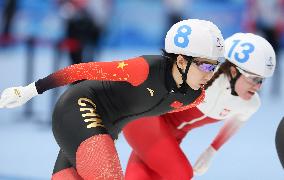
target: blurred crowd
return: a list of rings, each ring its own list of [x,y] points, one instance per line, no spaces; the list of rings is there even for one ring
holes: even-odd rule
[[[43,1],[21,0],[0,0],[0,50],[11,49],[20,44],[27,47],[28,67],[33,67],[33,64],[36,60],[33,54],[36,47],[43,45],[49,45],[54,49],[57,67],[62,54],[68,54],[70,64],[74,64],[84,62],[100,59],[100,55],[104,48],[122,48],[129,49],[133,48],[138,49],[148,48],[161,49],[164,43],[162,38],[170,26],[181,19],[196,18],[210,20],[217,24],[221,29],[225,38],[238,31],[256,33],[266,38],[273,46],[277,54],[278,65],[273,80],[273,84],[271,88],[271,94],[277,97],[281,94],[281,85],[282,79],[280,58],[284,40],[283,36],[284,26],[284,0],[231,0],[227,1],[221,0],[216,1],[210,0],[160,0],[154,2],[150,0],[128,0],[124,1],[112,0],[49,0]],[[33,74],[28,74],[27,81],[32,78]],[[28,70],[29,73],[33,70]]]

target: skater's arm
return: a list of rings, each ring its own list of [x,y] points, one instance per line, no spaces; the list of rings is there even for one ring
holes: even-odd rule
[[[235,134],[245,123],[245,122],[249,120],[253,114],[257,112],[260,107],[261,103],[259,96],[257,94],[249,101],[248,101],[244,104],[240,104],[239,109],[239,111],[242,113],[236,114],[232,117],[230,119],[226,120],[223,126],[211,144],[212,147],[216,150],[217,150]]]
[[[194,168],[194,174],[197,175],[203,175],[208,169],[210,165],[212,160],[216,153],[223,144],[227,141],[242,127],[245,122],[246,121],[243,121],[232,118],[232,119],[226,121],[225,123],[211,144],[199,157],[194,165],[193,170]]]
[[[44,78],[32,83],[27,86],[21,86],[8,88],[3,91],[1,95],[0,102],[0,108],[13,108],[22,105],[32,98],[50,89],[62,86],[73,83],[77,81],[84,80],[89,80],[122,81],[128,82],[134,86],[137,86],[142,83],[146,80],[149,72],[149,66],[146,60],[142,56],[137,58],[129,59],[130,60],[107,62],[93,62],[77,64],[66,67],[51,74]]]
[[[212,160],[216,153],[221,147],[223,145],[242,127],[251,116],[253,114],[259,109],[260,105],[260,101],[258,97],[255,98],[255,99],[250,102],[248,106],[241,106],[244,110],[241,114],[237,114],[230,118],[230,119],[226,120],[223,126],[209,147],[200,155],[198,159],[194,165],[194,173],[197,175],[201,175],[205,173],[208,169]]]
[[[134,86],[141,84],[147,77],[149,70],[148,63],[141,57],[136,58],[122,61],[104,62],[93,62],[77,64],[66,67],[49,75],[46,77],[35,82],[36,88],[39,94],[43,93],[45,91],[53,88],[70,84],[77,81],[84,80],[95,80],[118,81],[125,81],[130,83]]]
[[[240,120],[232,118],[233,119],[226,120],[226,121],[223,126],[220,130],[219,132],[211,144],[211,145],[216,151],[220,149],[220,147],[232,137],[240,128],[244,125],[245,121]]]

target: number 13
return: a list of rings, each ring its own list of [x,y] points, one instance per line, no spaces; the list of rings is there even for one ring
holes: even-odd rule
[[[255,47],[252,43],[244,42],[246,43],[241,43],[240,46],[244,48],[243,49],[239,54],[239,52],[235,52],[234,55],[235,60],[241,63],[244,63],[249,60],[249,58],[250,54],[254,51]],[[233,44],[230,49],[228,55],[229,58],[231,58],[233,52],[236,47],[240,42],[242,40],[235,40],[234,39]],[[243,54],[243,57],[241,58],[240,54]]]

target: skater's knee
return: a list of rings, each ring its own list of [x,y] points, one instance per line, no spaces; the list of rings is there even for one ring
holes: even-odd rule
[[[82,142],[78,148],[76,154],[76,168],[80,176],[84,179],[109,179],[109,180],[113,179],[118,180],[123,179],[123,175],[122,171],[116,150],[112,138],[107,134],[102,134],[100,135],[96,135],[89,138]]]

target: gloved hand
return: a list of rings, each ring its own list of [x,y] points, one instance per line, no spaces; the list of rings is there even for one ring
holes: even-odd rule
[[[203,175],[208,169],[213,158],[217,151],[211,146],[209,146],[199,157],[195,164],[194,165],[193,169],[194,171],[194,175]]]
[[[8,88],[3,91],[1,95],[0,102],[0,108],[12,108],[20,106],[24,104],[29,100],[35,96],[39,94],[38,93],[34,82],[24,87],[21,86]]]

